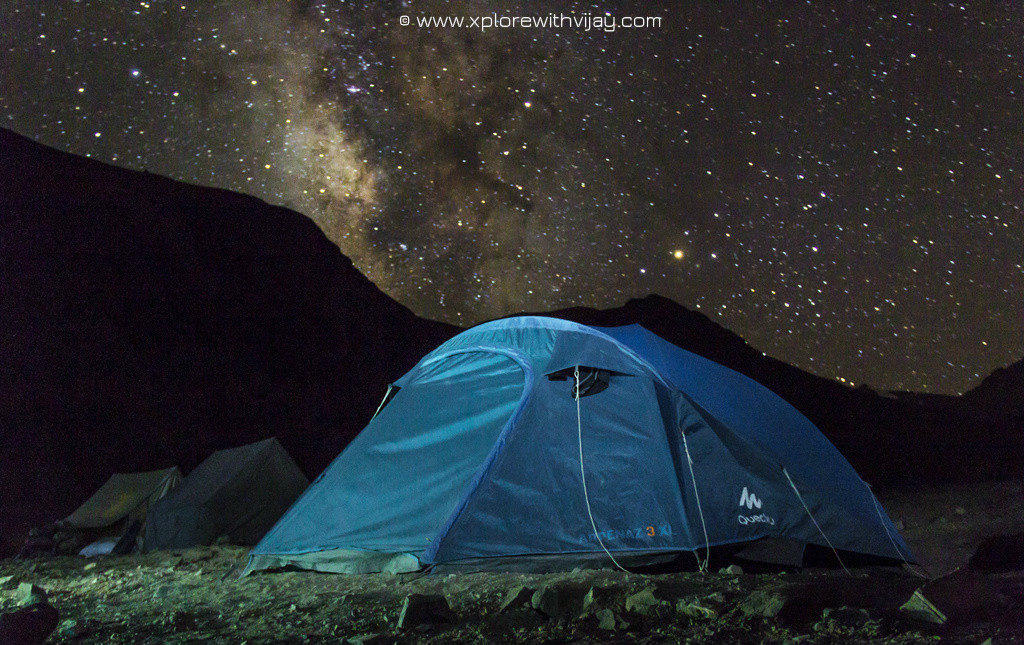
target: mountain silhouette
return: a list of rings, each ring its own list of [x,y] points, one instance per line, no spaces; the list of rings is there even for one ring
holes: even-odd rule
[[[960,396],[905,393],[879,393],[865,386],[854,387],[806,372],[750,347],[745,340],[706,317],[660,295],[650,295],[611,309],[569,308],[544,314],[600,327],[639,324],[676,345],[731,368],[763,384],[796,407],[821,429],[871,485],[889,486],[928,482],[1019,477],[1024,471],[1024,360],[996,371],[975,388]]]
[[[122,169],[48,148],[9,131],[0,130],[0,369],[0,511],[5,532],[13,533],[72,509],[113,472],[179,465],[187,470],[215,450],[275,435],[308,473],[318,473],[364,425],[391,382],[457,328],[418,317],[375,287],[306,216],[243,195],[186,184],[146,173]]]
[[[363,428],[390,382],[460,328],[418,317],[367,280],[313,222],[301,214],[246,196],[116,167],[49,148],[10,131],[0,130],[0,485],[0,550],[20,540],[29,525],[46,523],[69,512],[112,473],[178,465],[187,471],[215,450],[276,435],[309,476],[315,476]],[[777,392],[815,422],[872,485],[1020,475],[1024,420],[1024,361],[997,371],[961,397],[876,392],[824,379],[767,356],[703,315],[653,294],[611,309],[571,308],[546,314],[604,327],[638,322],[673,343],[745,374]]]

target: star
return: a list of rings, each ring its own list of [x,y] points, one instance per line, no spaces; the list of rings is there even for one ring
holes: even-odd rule
[[[84,0],[71,3],[7,3],[0,11],[0,48],[8,74],[0,76],[0,118],[4,126],[70,152],[190,182],[249,193],[308,215],[374,283],[419,314],[464,325],[503,315],[578,305],[610,307],[656,291],[736,332],[757,349],[820,375],[884,389],[961,393],[991,371],[1024,356],[1024,277],[1020,149],[1024,149],[1024,58],[1016,45],[1024,38],[1024,5],[1006,2],[983,8],[914,0],[895,15],[867,6],[853,18],[813,3],[743,14],[715,2],[697,5],[658,28],[614,31],[557,29],[426,30],[400,26],[401,5],[268,1],[255,7],[217,3],[124,3]],[[415,7],[423,16],[451,12],[441,0],[426,0]],[[655,11],[640,3],[625,3],[622,16]],[[507,11],[529,13],[531,5],[514,1]]]

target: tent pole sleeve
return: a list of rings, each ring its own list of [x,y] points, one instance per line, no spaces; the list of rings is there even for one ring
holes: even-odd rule
[[[534,381],[534,370],[530,363],[519,353],[502,348],[486,346],[475,346],[453,351],[435,358],[431,362],[443,359],[451,355],[478,352],[500,354],[516,362],[523,371],[524,387],[517,407],[500,432],[489,454],[467,487],[466,491],[438,534],[431,542],[421,557],[421,561],[429,565],[436,564],[435,559],[442,542],[465,508],[473,494],[487,474],[498,456],[502,452],[510,434],[517,424],[520,416],[531,398]]]

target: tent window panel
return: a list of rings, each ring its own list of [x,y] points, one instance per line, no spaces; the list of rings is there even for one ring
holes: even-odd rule
[[[610,386],[612,377],[630,376],[630,375],[605,369],[583,366],[579,366],[579,397],[584,397],[594,395],[606,390]],[[577,367],[571,367],[548,374],[548,379],[552,381],[569,381],[573,384],[569,392],[569,396],[576,397],[576,373]]]

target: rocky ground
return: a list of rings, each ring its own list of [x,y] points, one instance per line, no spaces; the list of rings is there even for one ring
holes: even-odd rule
[[[808,570],[767,574],[730,572],[642,575],[606,570],[537,575],[491,573],[415,576],[349,576],[294,572],[258,574],[239,580],[233,571],[247,553],[241,547],[219,546],[144,555],[89,559],[72,557],[0,562],[0,631],[19,623],[57,625],[48,642],[125,642],[138,643],[217,642],[435,642],[506,641],[547,642],[911,642],[946,640],[961,642],[1024,642],[1024,571],[978,571],[965,565],[977,546],[990,536],[1024,532],[1023,483],[1017,482],[894,492],[882,499],[933,577],[932,582],[907,571],[877,568],[853,571],[852,578],[840,570]]]

